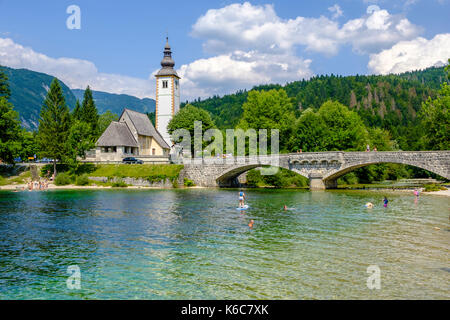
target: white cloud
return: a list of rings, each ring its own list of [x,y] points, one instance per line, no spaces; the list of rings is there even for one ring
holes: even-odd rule
[[[24,68],[39,72],[43,72],[56,77],[62,81],[71,88],[80,88],[85,89],[89,84],[93,90],[103,91],[120,94],[127,94],[139,97],[154,97],[154,82],[147,79],[142,79],[115,74],[102,73],[98,71],[94,63],[86,60],[67,58],[53,58],[16,43],[12,40],[8,38],[0,38],[0,65],[3,65],[14,68]]]
[[[393,15],[377,6],[370,6],[367,14],[357,19],[349,20],[341,26],[335,21],[323,16],[316,18],[310,18],[299,16],[294,19],[283,19],[278,17],[272,5],[258,6],[247,2],[242,4],[232,4],[222,8],[209,10],[197,20],[192,29],[192,36],[206,40],[203,45],[206,52],[217,54],[229,53],[234,50],[257,50],[263,52],[285,52],[299,46],[304,46],[307,50],[332,55],[337,53],[340,46],[346,44],[351,44],[354,50],[361,53],[373,53],[390,47],[398,41],[413,39],[419,35],[422,29],[414,25],[401,15]]]
[[[273,5],[256,5],[246,2],[242,4],[235,3],[218,9],[210,9],[196,21],[192,28],[191,35],[202,40],[205,52],[211,56],[180,67],[178,73],[182,78],[183,98],[189,99],[227,93],[265,83],[284,83],[311,77],[313,73],[310,68],[312,61],[298,56],[297,49],[301,47],[310,52],[318,52],[328,56],[337,54],[341,46],[350,44],[356,52],[363,54],[380,52],[380,50],[390,48],[399,41],[413,39],[422,31],[401,15],[393,15],[377,6],[369,6],[368,13],[357,19],[351,19],[340,25],[335,19],[342,16],[343,12],[337,4],[328,9],[333,13],[333,20],[323,16],[315,18],[299,16],[293,19],[283,19],[278,16]]]
[[[291,55],[260,53],[256,51],[245,52],[241,51],[236,51],[232,53],[220,55],[206,59],[199,59],[187,65],[183,65],[177,72],[182,78],[182,83],[183,96],[188,99],[200,97],[208,97],[217,94],[227,93],[246,88],[250,88],[256,85],[270,83],[282,83],[311,77],[313,74],[309,67],[311,60],[305,60]]]
[[[328,9],[332,14],[333,12],[333,19],[336,19],[342,16],[343,15],[343,11],[342,10],[338,4],[335,4],[335,5],[328,8]]]
[[[398,43],[391,48],[370,56],[370,60],[368,66],[370,70],[377,74],[399,73],[407,71],[422,69],[433,66],[445,65],[450,57],[450,33],[436,35],[431,41],[421,37],[408,41],[402,41]]]

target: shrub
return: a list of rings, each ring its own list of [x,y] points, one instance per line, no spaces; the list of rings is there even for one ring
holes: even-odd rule
[[[429,185],[425,185],[424,191],[427,192],[432,192],[436,191],[447,190],[445,187],[434,184],[427,184]]]
[[[84,175],[78,176],[77,176],[75,185],[76,184],[78,186],[85,186],[89,185],[90,182],[87,174],[82,174]]]
[[[112,183],[112,187],[117,188],[127,188],[128,186],[123,180],[119,179],[117,181]]]
[[[72,178],[66,173],[62,172],[57,175],[55,179],[55,185],[59,186],[63,186],[68,185],[72,183]]]
[[[184,186],[187,187],[191,187],[195,186],[194,182],[191,180],[187,178],[184,178]]]

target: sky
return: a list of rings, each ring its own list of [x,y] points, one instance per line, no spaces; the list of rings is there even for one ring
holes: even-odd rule
[[[118,1],[94,0],[0,0],[0,65],[16,68],[24,68],[56,76],[71,88],[84,88],[89,84],[93,90],[155,98],[155,73],[159,70],[167,34],[172,49],[177,71],[181,78],[182,101],[232,93],[241,89],[250,89],[256,85],[270,83],[282,84],[324,74],[352,75],[359,74],[390,74],[444,65],[450,56],[450,0],[327,0],[305,1],[280,0],[239,2],[226,0],[167,1],[139,0]],[[79,20],[70,9],[75,5],[79,8]]]

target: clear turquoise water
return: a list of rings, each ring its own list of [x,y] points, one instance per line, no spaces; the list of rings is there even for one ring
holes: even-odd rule
[[[365,191],[323,192],[252,190],[247,191],[250,210],[244,213],[237,211],[237,190],[156,190],[148,191],[126,190],[96,191],[62,191],[13,193],[0,191],[0,299],[439,299],[450,299],[450,229],[449,225],[450,201],[446,197],[422,196],[417,204],[411,194],[388,193],[390,208],[381,207],[384,194]],[[81,270],[81,290],[69,290],[66,285],[67,266],[78,265]],[[379,265],[381,272],[381,290],[368,290],[366,283],[369,265]],[[369,200],[377,205],[372,211],[363,207]],[[256,224],[252,230],[247,225],[252,218]],[[291,209],[286,212],[281,209],[285,204]]]

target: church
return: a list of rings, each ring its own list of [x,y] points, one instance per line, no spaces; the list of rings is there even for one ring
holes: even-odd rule
[[[169,156],[172,146],[170,135],[167,128],[169,123],[173,117],[180,109],[180,78],[174,69],[175,63],[172,57],[172,52],[167,37],[167,41],[164,50],[164,55],[161,65],[162,67],[156,75],[156,98],[155,125],[154,127],[147,115],[142,113],[125,108],[118,121],[113,121],[101,136],[96,143],[96,149],[88,153],[86,161],[103,162],[120,162],[127,157],[135,157],[149,163],[161,162],[168,161]]]

